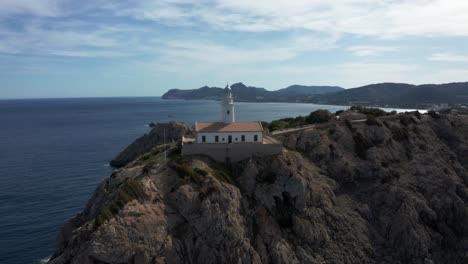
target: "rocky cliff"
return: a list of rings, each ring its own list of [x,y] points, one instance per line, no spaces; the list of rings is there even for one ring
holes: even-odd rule
[[[456,116],[431,117],[426,115],[400,115],[379,119],[371,118],[361,123],[341,123],[281,135],[277,137],[284,142],[285,150],[281,156],[256,157],[228,166],[216,163],[204,157],[185,158],[180,156],[177,144],[158,146],[115,172],[101,183],[83,211],[65,224],[59,236],[56,252],[49,263],[287,263],[468,263],[468,119]],[[164,159],[164,150],[169,154],[168,161]]]
[[[151,124],[152,130],[148,133],[139,138],[127,147],[120,153],[111,161],[110,160],[110,165],[114,167],[122,167],[134,160],[141,155],[149,152],[152,148],[165,142],[175,142],[181,139],[182,136],[186,134],[191,133],[191,128],[187,125],[183,123],[171,121],[172,122],[164,123]]]

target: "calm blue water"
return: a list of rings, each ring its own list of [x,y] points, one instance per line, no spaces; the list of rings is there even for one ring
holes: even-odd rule
[[[148,98],[114,98],[15,100],[0,101],[0,263],[8,264],[21,263],[36,263],[52,254],[55,247],[55,239],[60,228],[67,220],[82,209],[101,180],[109,175],[112,169],[106,165],[116,154],[135,139],[149,131],[147,123],[174,120],[192,123],[196,120],[218,120],[220,103],[211,101],[181,101],[147,97]],[[239,121],[264,120],[268,121],[289,116],[305,115],[319,108],[327,108],[334,111],[344,108],[336,106],[321,106],[306,104],[264,103],[266,104],[236,103],[236,116]]]

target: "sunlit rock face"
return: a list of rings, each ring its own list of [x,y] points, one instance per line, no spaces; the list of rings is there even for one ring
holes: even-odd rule
[[[283,154],[269,157],[254,157],[229,165],[217,163],[206,157],[181,157],[176,143],[151,149],[111,175],[101,183],[83,211],[67,223],[59,236],[56,252],[49,263],[289,263],[466,263],[468,259],[468,122],[466,118],[447,115],[436,119],[424,115],[419,118],[412,115],[402,123],[399,116],[381,118],[370,125],[365,122],[350,125],[337,124],[313,130],[300,131],[277,137],[285,146]]]

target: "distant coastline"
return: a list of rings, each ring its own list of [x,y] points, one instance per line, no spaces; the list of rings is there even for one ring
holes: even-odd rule
[[[371,107],[388,108],[433,109],[445,105],[468,106],[468,82],[462,83],[432,84],[416,85],[397,83],[387,83],[373,84],[356,88],[346,89],[336,86],[307,86],[295,85],[275,91],[270,91],[262,88],[247,86],[242,83],[237,83],[232,85],[234,95],[237,102],[279,103],[311,103],[325,105],[355,105]],[[171,89],[162,96],[162,99],[207,100],[217,100],[221,94],[222,88],[205,86],[200,88],[187,90]]]

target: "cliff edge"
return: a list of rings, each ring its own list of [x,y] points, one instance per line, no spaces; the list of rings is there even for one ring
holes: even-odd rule
[[[152,124],[152,128],[150,132],[137,139],[116,156],[113,160],[110,161],[110,165],[117,168],[123,167],[143,154],[147,153],[153,148],[165,142],[176,142],[180,140],[182,136],[186,134],[191,133],[191,128],[184,123],[172,121],[165,123],[160,123]]]
[[[468,121],[466,117],[447,115],[436,117],[405,114],[381,118],[369,118],[367,122],[355,123],[346,122],[288,133],[277,137],[286,147],[282,155],[251,158],[228,166],[214,162],[206,157],[180,157],[180,148],[175,143],[157,146],[115,172],[101,183],[83,211],[66,223],[58,238],[56,252],[48,263],[143,263],[363,263],[468,263]]]

